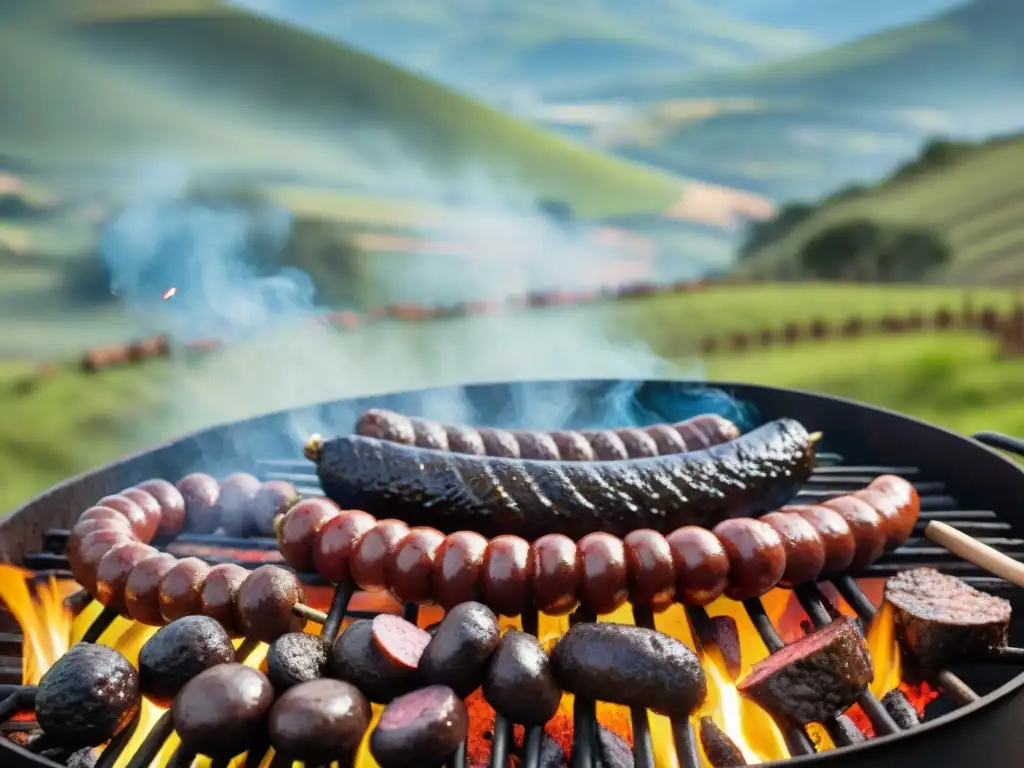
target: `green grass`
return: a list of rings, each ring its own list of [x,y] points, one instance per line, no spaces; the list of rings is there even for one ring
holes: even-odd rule
[[[26,394],[14,393],[12,382],[32,370],[22,361],[0,361],[0,510],[7,509],[64,477],[157,442],[215,423],[309,402],[389,390],[508,378],[698,376],[702,370],[693,358],[680,354],[685,340],[705,333],[756,328],[820,316],[838,319],[860,310],[866,317],[897,309],[958,306],[960,291],[938,289],[883,289],[811,285],[733,289],[591,307],[555,309],[423,324],[386,323],[354,333],[313,332],[267,337],[190,364],[155,364],[89,376],[67,367]],[[1024,435],[1024,416],[1018,404],[1024,363],[996,361],[992,343],[974,335],[920,336],[815,344],[703,361],[703,376],[821,390],[889,406],[964,431],[996,427]],[[1006,307],[1010,295],[993,290],[976,292],[976,301]],[[662,354],[669,361],[658,365],[648,349]]]
[[[364,191],[385,190],[412,177],[445,178],[464,184],[466,177],[482,176],[512,200],[522,193],[565,200],[582,216],[666,210],[680,195],[679,182],[670,175],[619,160],[545,132],[365,54],[270,20],[219,6],[170,8],[162,3],[75,5],[71,15],[55,14],[29,24],[5,26],[0,35],[0,70],[21,73],[0,81],[0,102],[6,105],[0,127],[0,153],[56,168],[77,164],[126,169],[157,156],[185,160],[201,168],[251,173],[263,178],[273,174],[303,175],[335,185],[357,185]]]
[[[946,276],[952,281],[1003,282],[1010,280],[1019,283],[1024,279],[1024,181],[1016,170],[1024,163],[1024,136],[1011,141],[1002,141],[982,146],[952,166],[881,184],[856,197],[824,204],[821,209],[783,238],[763,248],[749,259],[743,270],[756,274],[768,274],[799,252],[805,242],[828,227],[858,219],[928,228],[944,236],[954,251],[954,261]]]

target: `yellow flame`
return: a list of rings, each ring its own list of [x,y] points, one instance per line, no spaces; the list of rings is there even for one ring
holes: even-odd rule
[[[866,639],[871,656],[874,672],[873,681],[869,687],[872,694],[879,698],[900,685],[902,672],[900,648],[896,637],[894,619],[891,609],[886,602],[869,625]]]
[[[51,578],[44,584],[33,586],[31,581],[33,573],[7,564],[0,564],[0,599],[6,606],[21,628],[23,639],[23,684],[35,685],[50,667],[69,647],[72,622],[71,611],[63,604],[66,597],[75,587],[73,582]]]

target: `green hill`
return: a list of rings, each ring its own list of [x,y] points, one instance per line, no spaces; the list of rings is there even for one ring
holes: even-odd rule
[[[908,153],[925,136],[943,132],[980,136],[1019,127],[1024,119],[1020,97],[1024,74],[1024,4],[1014,0],[974,0],[930,19],[878,33],[838,46],[781,62],[698,77],[684,72],[630,80],[586,94],[593,99],[611,98],[632,102],[641,108],[613,133],[619,136],[602,144],[623,156],[778,197],[815,196],[854,179],[870,179]],[[739,112],[729,105],[738,99],[748,106]],[[706,105],[694,116],[693,104]]]
[[[912,163],[875,186],[852,189],[822,202],[794,226],[783,228],[781,236],[749,251],[739,269],[750,276],[776,276],[783,273],[810,240],[829,229],[856,222],[870,222],[884,226],[906,227],[936,233],[951,247],[953,260],[942,276],[949,281],[1000,284],[1024,284],[1024,182],[1019,169],[1024,166],[1024,134],[978,145],[950,146],[947,162]]]
[[[65,168],[71,165],[130,169],[147,160],[185,160],[193,168],[250,173],[265,177],[309,178],[377,192],[419,184],[419,191],[446,194],[469,180],[487,180],[492,195],[549,197],[565,201],[582,215],[663,211],[679,196],[679,184],[671,176],[617,160],[510,118],[422,78],[318,36],[206,0],[103,0],[89,4],[45,3],[0,30],[0,69],[20,75],[0,79],[0,154],[11,165]]]

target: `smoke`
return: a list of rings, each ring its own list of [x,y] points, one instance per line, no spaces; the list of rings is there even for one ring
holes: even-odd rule
[[[272,206],[240,206],[211,197],[189,195],[186,172],[147,179],[126,209],[108,222],[101,236],[101,252],[116,292],[137,317],[140,327],[168,332],[179,340],[203,337],[228,342],[223,350],[198,362],[179,359],[168,382],[161,437],[262,413],[346,397],[477,382],[553,379],[565,381],[545,388],[543,397],[515,395],[483,419],[543,428],[558,428],[580,416],[582,393],[570,379],[702,378],[696,362],[665,360],[632,335],[614,304],[526,310],[418,323],[385,321],[339,332],[316,320],[326,308],[316,306],[316,286],[307,274],[264,256],[285,244],[293,222],[290,213]],[[578,231],[540,215],[530,195],[498,193],[476,177],[470,186],[477,203],[458,207],[442,233],[464,244],[467,258],[446,260],[417,254],[373,273],[373,285],[383,300],[414,295],[424,305],[599,283],[604,257]],[[637,407],[634,385],[628,383],[607,393],[598,419],[618,426],[684,417],[696,411],[735,412],[732,401],[723,393],[705,391],[654,412]],[[311,432],[334,433],[352,430],[354,411],[325,424],[309,410],[297,412],[282,434],[260,439],[260,452],[290,455]],[[458,388],[425,393],[420,401],[421,414],[452,422],[471,422],[480,418]],[[162,298],[170,286],[177,289],[172,299]],[[253,445],[238,445],[238,452],[251,453]]]

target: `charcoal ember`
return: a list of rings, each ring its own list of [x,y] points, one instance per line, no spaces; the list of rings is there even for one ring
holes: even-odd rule
[[[845,711],[873,679],[873,667],[868,649],[854,622],[848,618],[840,618],[813,633],[792,643],[755,665],[746,678],[738,684],[739,692],[756,703],[781,722],[798,726],[827,721]]]
[[[699,723],[699,731],[700,741],[706,757],[712,768],[734,768],[748,764],[740,750],[727,734],[708,716],[702,716]]]
[[[898,689],[893,689],[884,695],[882,703],[888,713],[902,730],[908,730],[920,724],[920,719],[916,710],[903,693]]]
[[[633,768],[634,764],[632,749],[624,740],[611,730],[599,725],[596,743],[595,768]]]
[[[841,746],[848,746],[865,741],[866,737],[850,717],[844,715],[839,715],[830,726],[829,732],[835,742]]]
[[[923,669],[938,670],[960,661],[985,657],[1007,643],[1012,605],[1006,600],[980,591],[958,579],[929,568],[918,568],[898,573],[887,581],[884,593],[885,602],[893,609],[897,638],[905,649]]]
[[[542,733],[541,740],[541,745],[538,763],[538,768],[568,768],[569,764],[566,754],[560,745],[546,733]],[[525,745],[517,745],[514,751],[509,757],[508,768],[522,768],[526,765],[525,758]]]
[[[60,747],[52,747],[38,751],[40,756],[53,761],[68,768],[94,768],[98,762],[99,751],[92,747],[88,747],[74,751]]]
[[[737,626],[735,620],[728,616],[711,617],[708,622],[702,624],[699,634],[702,645],[717,647],[725,662],[727,672],[734,681],[739,677],[742,669],[742,661]]]

